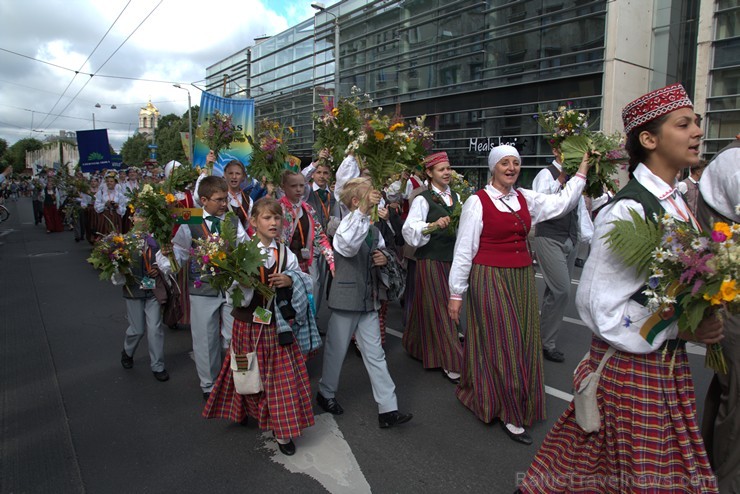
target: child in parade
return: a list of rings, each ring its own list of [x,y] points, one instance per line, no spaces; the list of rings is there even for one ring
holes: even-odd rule
[[[591,254],[585,265],[576,297],[576,304],[580,317],[593,332],[589,358],[581,362],[574,374],[574,387],[578,388],[586,375],[595,370],[610,346],[616,350],[603,367],[596,396],[601,422],[598,432],[586,433],[576,424],[574,403],[570,405],[546,436],[519,489],[525,493],[592,492],[594,484],[600,486],[599,492],[618,493],[717,493],[717,483],[710,465],[697,421],[694,389],[685,346],[686,340],[711,344],[723,339],[722,324],[715,315],[705,315],[694,334],[683,332],[674,320],[649,343],[641,334],[642,326],[652,313],[644,304],[643,292],[648,276],[640,276],[635,267],[629,267],[612,251],[604,237],[613,227],[614,220],[630,219],[630,209],[652,221],[653,215],[665,214],[698,228],[694,217],[677,189],[676,173],[688,165],[698,163],[702,131],[697,125],[692,103],[681,84],[674,84],[647,94],[628,104],[622,112],[633,179],[597,214]]]
[[[379,302],[378,295],[379,285],[377,267],[389,263],[384,241],[377,228],[370,224],[370,210],[380,202],[381,192],[373,190],[370,181],[364,178],[357,178],[343,185],[341,200],[349,212],[341,221],[333,240],[337,266],[327,305],[332,311],[328,326],[324,354],[323,369],[316,401],[324,410],[335,415],[343,414],[343,410],[336,398],[341,370],[351,337],[355,335],[370,379],[374,398],[378,406],[380,428],[388,428],[410,421],[413,414],[400,413],[398,409],[394,383],[390,376],[380,338],[378,315]]]
[[[100,187],[95,197],[94,207],[97,214],[97,233],[104,236],[112,231],[118,232],[122,231],[122,219],[125,213],[127,201],[122,195],[118,183],[118,175],[115,171],[111,171],[105,174],[105,184]]]
[[[303,272],[310,274],[315,283],[318,278],[318,269],[314,259],[320,253],[325,259],[330,271],[334,273],[334,257],[331,245],[323,229],[315,211],[303,198],[305,187],[305,178],[301,173],[287,170],[283,173],[281,186],[285,195],[279,201],[283,211],[283,217],[282,240],[296,256]]]
[[[128,325],[121,355],[121,363],[124,369],[132,369],[134,362],[134,354],[141,340],[146,332],[151,369],[155,378],[162,383],[170,379],[164,364],[164,332],[162,326],[162,304],[166,299],[166,292],[162,284],[167,283],[166,278],[171,270],[169,261],[151,235],[145,233],[141,250],[132,253],[131,266],[132,272],[123,285],[123,296],[126,302]],[[137,228],[145,229],[140,218],[134,215],[133,222]],[[159,293],[155,297],[156,289]]]
[[[194,357],[204,399],[208,399],[209,394],[220,371],[222,362],[221,351],[229,348],[233,323],[232,308],[224,293],[214,288],[206,281],[202,280],[196,261],[189,256],[195,240],[219,233],[227,211],[228,186],[222,177],[209,176],[202,180],[199,189],[200,199],[203,211],[203,220],[202,224],[182,225],[173,238],[174,253],[183,266],[189,266],[189,292],[191,328]],[[247,241],[246,232],[235,217],[234,226],[237,230],[237,242]]]
[[[229,201],[227,206],[229,210],[235,213],[243,227],[251,237],[253,234],[249,220],[253,205],[253,200],[246,191],[242,189],[242,185],[246,178],[246,172],[243,164],[237,160],[231,160],[224,168],[224,178],[226,179],[228,186]]]
[[[442,368],[445,376],[456,385],[459,381],[462,364],[462,350],[456,326],[445,309],[449,295],[448,282],[456,236],[447,231],[453,209],[460,199],[449,187],[452,170],[446,152],[440,152],[428,156],[424,161],[429,186],[412,204],[402,231],[407,244],[415,248],[416,264],[414,298],[407,300],[411,305],[408,319],[403,336],[403,346],[411,356],[423,362],[424,368]],[[425,230],[433,225],[437,229],[425,235]]]
[[[315,424],[311,403],[309,378],[306,370],[304,356],[295,340],[292,331],[277,332],[274,298],[268,299],[251,289],[241,288],[245,298],[242,307],[235,307],[232,313],[234,317],[232,348],[235,355],[257,352],[257,359],[263,386],[263,392],[250,395],[237,394],[232,380],[231,353],[227,353],[220,373],[203,412],[204,418],[223,418],[242,423],[249,416],[256,418],[261,429],[272,430],[281,452],[289,456],[295,454],[295,446],[292,439],[301,435],[302,430]],[[296,256],[280,242],[279,235],[282,219],[282,208],[274,198],[266,197],[255,202],[250,222],[256,233],[262,252],[268,256],[260,270],[262,281],[275,289],[290,289],[294,283],[288,273],[301,271]],[[271,320],[266,323],[257,321],[254,314],[258,307],[271,311]]]

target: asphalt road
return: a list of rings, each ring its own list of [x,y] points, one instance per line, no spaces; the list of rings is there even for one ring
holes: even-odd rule
[[[338,397],[346,413],[336,418],[316,407],[317,424],[296,441],[298,454],[288,459],[279,453],[271,437],[252,422],[246,426],[200,418],[203,403],[194,364],[189,355],[191,342],[188,330],[166,330],[165,361],[171,380],[163,384],[154,379],[149,368],[145,338],[137,351],[133,370],[124,370],[119,363],[126,321],[120,289],[102,281],[85,261],[91,249],[85,242],[75,243],[71,232],[46,234],[43,226],[33,226],[30,199],[8,204],[12,217],[0,226],[0,493],[95,493],[246,492],[505,493],[513,492],[518,473],[525,471],[547,431],[567,405],[573,368],[589,347],[590,333],[570,304],[558,346],[567,355],[565,364],[545,363],[548,419],[530,429],[535,444],[529,447],[512,442],[499,427],[481,423],[454,397],[454,387],[437,371],[426,371],[404,352],[398,336],[402,330],[399,307],[392,305],[388,319],[387,360],[397,387],[400,409],[414,413],[414,419],[404,426],[388,430],[378,429],[376,410],[365,368],[352,351],[347,356]],[[711,375],[703,366],[703,356],[691,355],[699,412]],[[308,364],[314,393],[320,376],[320,355]]]

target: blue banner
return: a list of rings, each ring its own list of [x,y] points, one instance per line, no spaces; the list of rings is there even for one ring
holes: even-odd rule
[[[207,121],[209,116],[216,110],[223,114],[231,115],[234,129],[234,139],[229,149],[218,150],[218,160],[214,167],[214,175],[223,175],[223,169],[226,163],[235,159],[248,166],[251,160],[252,149],[247,140],[245,135],[252,135],[254,131],[254,99],[231,99],[219,97],[203,91],[201,98],[198,120],[198,127],[195,135],[193,164],[197,166],[205,166],[209,149],[202,137],[204,127],[208,125]]]
[[[101,129],[97,130],[76,131],[79,154],[79,163],[82,172],[89,172],[112,168],[111,153],[108,137],[107,129]]]

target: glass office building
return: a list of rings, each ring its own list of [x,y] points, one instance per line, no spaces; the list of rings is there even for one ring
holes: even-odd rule
[[[599,0],[344,0],[316,13],[314,17],[225,59],[207,70],[208,90],[234,97],[253,97],[256,104],[256,118],[277,119],[296,129],[292,152],[307,160],[311,158],[313,138],[312,115],[322,111],[322,96],[348,95],[353,85],[372,95],[373,104],[409,118],[427,114],[427,124],[435,131],[435,149],[447,151],[455,168],[467,168],[466,174],[475,182],[482,183],[487,177],[486,157],[491,146],[504,142],[515,144],[523,156],[525,185],[552,156],[533,115],[566,103],[589,112],[593,125],[610,130],[620,130],[614,123],[600,121],[605,105],[605,85],[609,30],[615,31],[613,45],[622,33],[608,23],[608,9],[627,2]],[[652,47],[650,76],[645,87],[636,89],[637,94],[680,80],[691,90],[694,83],[696,32],[700,0],[647,0],[639,6],[650,4],[643,27]],[[722,40],[717,39],[717,50],[725,53],[723,89],[717,85],[717,99],[707,120],[720,122],[721,109],[737,102],[738,66],[734,23],[723,20]],[[726,14],[737,17],[737,0],[717,0],[728,5]],[[335,24],[340,30],[339,54],[335,57]],[[339,86],[335,87],[335,62],[339,62]],[[733,93],[734,103],[723,97]]]

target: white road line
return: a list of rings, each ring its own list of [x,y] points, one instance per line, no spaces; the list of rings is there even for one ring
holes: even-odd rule
[[[551,387],[549,386],[545,386],[545,392],[550,395],[568,402],[572,401],[573,395],[570,394]]]
[[[331,494],[359,493],[360,494],[371,493],[371,487],[364,476],[356,459],[332,415],[328,413],[323,413],[315,416],[315,425],[303,431],[302,436],[294,439],[296,446],[296,453],[292,456],[286,456],[279,452],[276,441],[272,437],[271,431],[262,433],[262,448],[272,453],[272,461],[281,465],[291,472],[308,475],[316,480]]]

